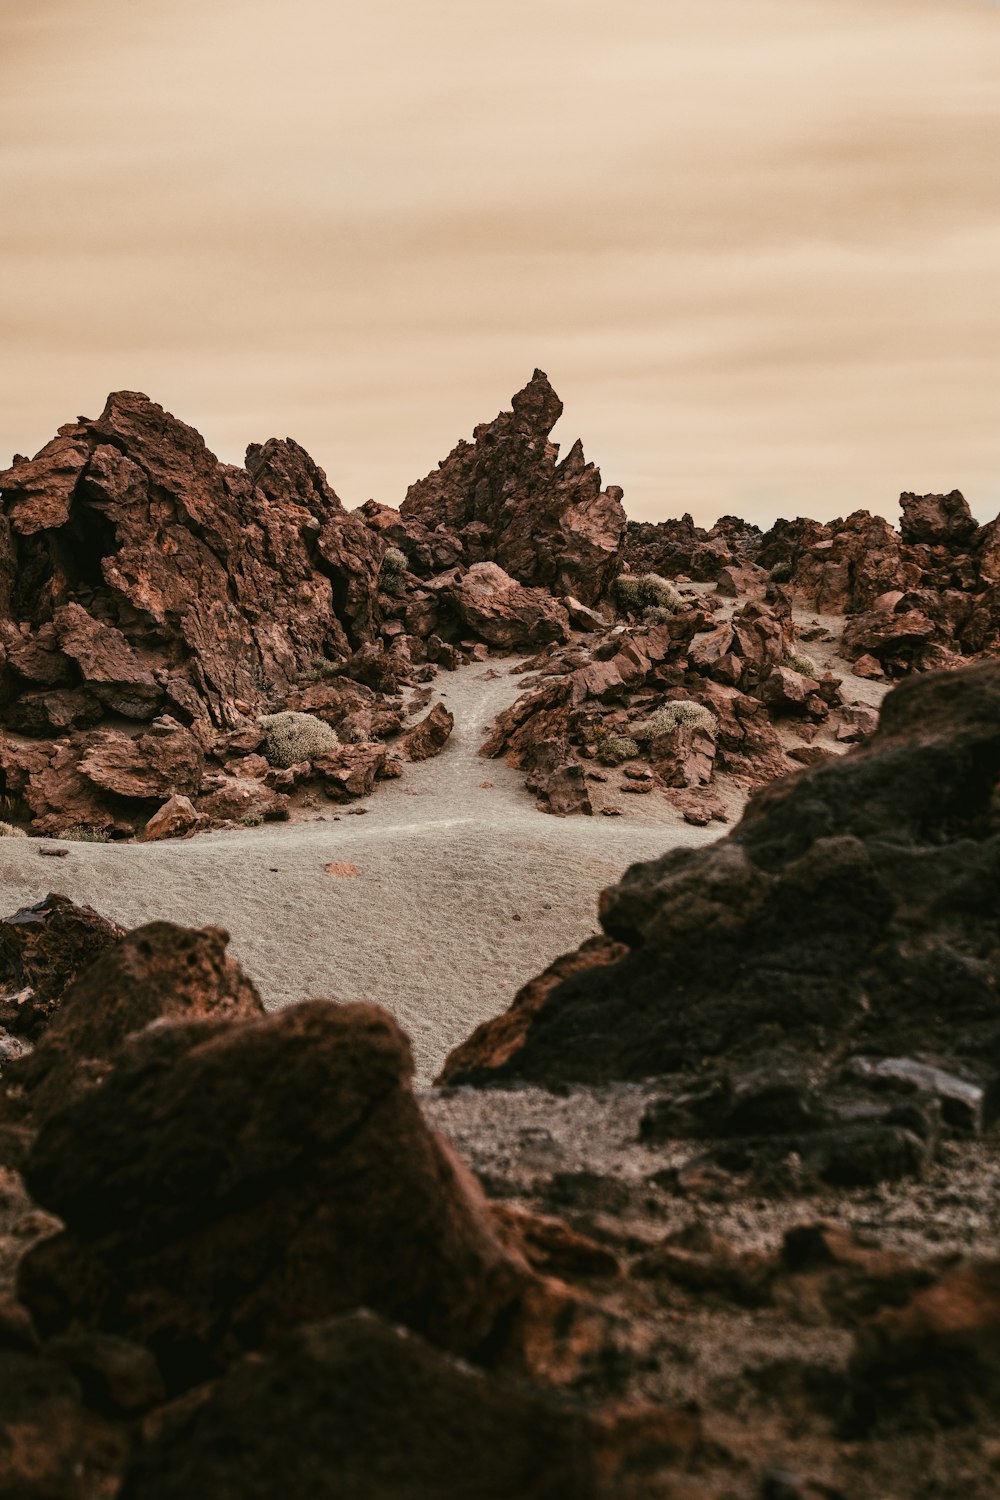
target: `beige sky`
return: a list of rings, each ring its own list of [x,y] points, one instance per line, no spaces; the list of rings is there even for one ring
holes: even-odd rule
[[[557,436],[580,437],[635,516],[841,514],[861,505],[893,514],[899,490],[962,487],[981,518],[1000,511],[1000,6],[984,0],[328,0],[0,0],[0,461],[40,446],[63,420],[98,412],[110,388],[139,388],[200,429],[219,456],[239,462],[248,441],[292,435],[313,452],[348,505],[373,496],[392,504],[479,420],[491,418],[540,364],[567,405]]]

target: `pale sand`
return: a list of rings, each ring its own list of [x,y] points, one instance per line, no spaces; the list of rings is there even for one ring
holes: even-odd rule
[[[617,796],[620,774],[612,772],[609,787],[624,816],[559,818],[538,813],[518,771],[476,754],[492,722],[523,687],[502,661],[500,679],[487,682],[482,664],[439,675],[435,687],[456,717],[456,728],[442,755],[377,788],[363,817],[329,806],[322,821],[274,825],[152,845],[52,844],[71,850],[63,860],[41,857],[37,840],[0,839],[0,883],[4,915],[57,890],[128,926],[163,917],[188,925],[221,924],[233,935],[231,951],[256,981],[268,1006],[276,1007],[308,997],[378,1000],[392,1011],[412,1038],[421,1081],[431,1079],[449,1050],[482,1020],[506,1008],[518,988],[553,959],[597,931],[596,895],[635,861],[655,857],[672,846],[708,844],[724,831],[719,824],[704,830],[691,827],[660,796]],[[358,866],[359,878],[332,878],[323,867],[334,860]]]

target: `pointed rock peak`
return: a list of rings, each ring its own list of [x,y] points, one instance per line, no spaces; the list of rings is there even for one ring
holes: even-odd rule
[[[532,378],[525,387],[512,398],[513,413],[522,421],[547,436],[562,413],[563,405],[543,371],[535,369]]]

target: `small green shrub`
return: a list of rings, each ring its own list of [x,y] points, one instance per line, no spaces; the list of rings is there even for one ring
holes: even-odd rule
[[[786,560],[776,563],[770,571],[769,577],[772,582],[782,584],[790,581],[793,573],[793,566],[791,560]]]
[[[718,722],[714,714],[707,708],[691,700],[681,700],[668,703],[654,711],[644,726],[644,733],[651,739],[671,732],[680,725],[700,729],[714,736],[718,728]]]
[[[646,625],[654,625],[665,624],[672,618],[676,611],[666,606],[657,605],[645,608],[642,614],[642,623]]]
[[[610,764],[617,764],[623,761],[637,757],[640,753],[640,747],[636,740],[628,736],[608,734],[599,742],[598,753],[601,759]]]
[[[90,825],[81,824],[72,827],[62,832],[59,837],[66,841],[89,843],[109,843],[109,836],[106,830]]]
[[[646,608],[660,608],[671,614],[681,607],[683,600],[677,589],[667,580],[653,573],[637,575],[623,573],[614,580],[614,590],[619,606],[627,612],[638,613]]]
[[[340,741],[334,730],[323,720],[312,714],[290,711],[285,711],[261,717],[258,723],[267,732],[263,752],[270,765],[283,769],[334,751],[339,747]]]
[[[400,548],[389,547],[383,556],[380,571],[380,576],[397,579],[408,570],[408,560]]]
[[[249,828],[255,828],[263,825],[264,820],[262,815],[258,812],[249,812],[240,817],[239,822],[242,827]]]
[[[5,838],[25,838],[28,836],[25,830],[11,823],[0,821],[0,837]]]
[[[783,660],[782,665],[814,680],[819,680],[819,670],[815,662],[807,655],[803,653],[793,653],[786,656]]]

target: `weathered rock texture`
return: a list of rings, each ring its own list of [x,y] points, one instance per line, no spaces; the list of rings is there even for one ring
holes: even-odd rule
[[[269,1358],[241,1361],[194,1406],[165,1414],[159,1435],[135,1461],[122,1492],[122,1500],[178,1500],[195,1495],[212,1495],[217,1500],[266,1500],[280,1492],[326,1500],[365,1496],[365,1500],[554,1500],[585,1500],[598,1494],[594,1446],[584,1417],[529,1393],[489,1381],[411,1335],[364,1312],[306,1325],[286,1338]]]
[[[420,527],[409,549],[418,557],[422,545],[433,558],[432,572],[450,565],[434,552],[437,533],[446,534],[453,562],[493,561],[523,584],[545,588],[554,595],[571,595],[589,606],[601,597],[618,571],[625,521],[620,488],[602,490],[599,470],[585,461],[579,441],[561,462],[549,436],[564,407],[544,374],[536,369],[532,381],[513,397],[511,410],[476,428],[473,442],[462,441],[431,475],[411,486],[399,510],[405,528]]]
[[[426,1129],[407,1084],[412,1067],[408,1045],[390,1018],[376,1007],[315,1001],[237,1025],[204,1019],[147,1029],[115,1052],[116,1064],[103,1083],[47,1117],[25,1167],[30,1192],[63,1219],[67,1230],[31,1251],[21,1266],[21,1294],[46,1335],[77,1323],[136,1340],[153,1348],[170,1388],[184,1388],[272,1339],[287,1325],[364,1305],[408,1324],[445,1348],[471,1354],[483,1346],[502,1312],[513,1305],[528,1271],[499,1244],[477,1189],[447,1148]],[[116,952],[141,960],[146,930],[139,929]],[[72,1013],[67,1000],[60,1042],[65,1042]],[[92,969],[80,983],[96,991],[98,976]],[[94,1042],[87,1037],[77,1055],[93,1055]]]
[[[838,1062],[850,1054],[940,1054],[971,1079],[987,1085],[1000,1071],[996,1010],[1000,965],[1000,923],[994,895],[1000,875],[1000,664],[910,680],[888,697],[875,736],[842,759],[824,761],[757,793],[737,831],[709,849],[672,851],[655,863],[635,866],[600,899],[601,920],[607,934],[630,950],[622,959],[583,970],[548,992],[514,1051],[505,1019],[490,1023],[445,1066],[444,1079],[598,1082],[698,1069],[711,1059],[745,1059],[781,1049]],[[490,1028],[497,1034],[497,1058],[488,1062]]]

